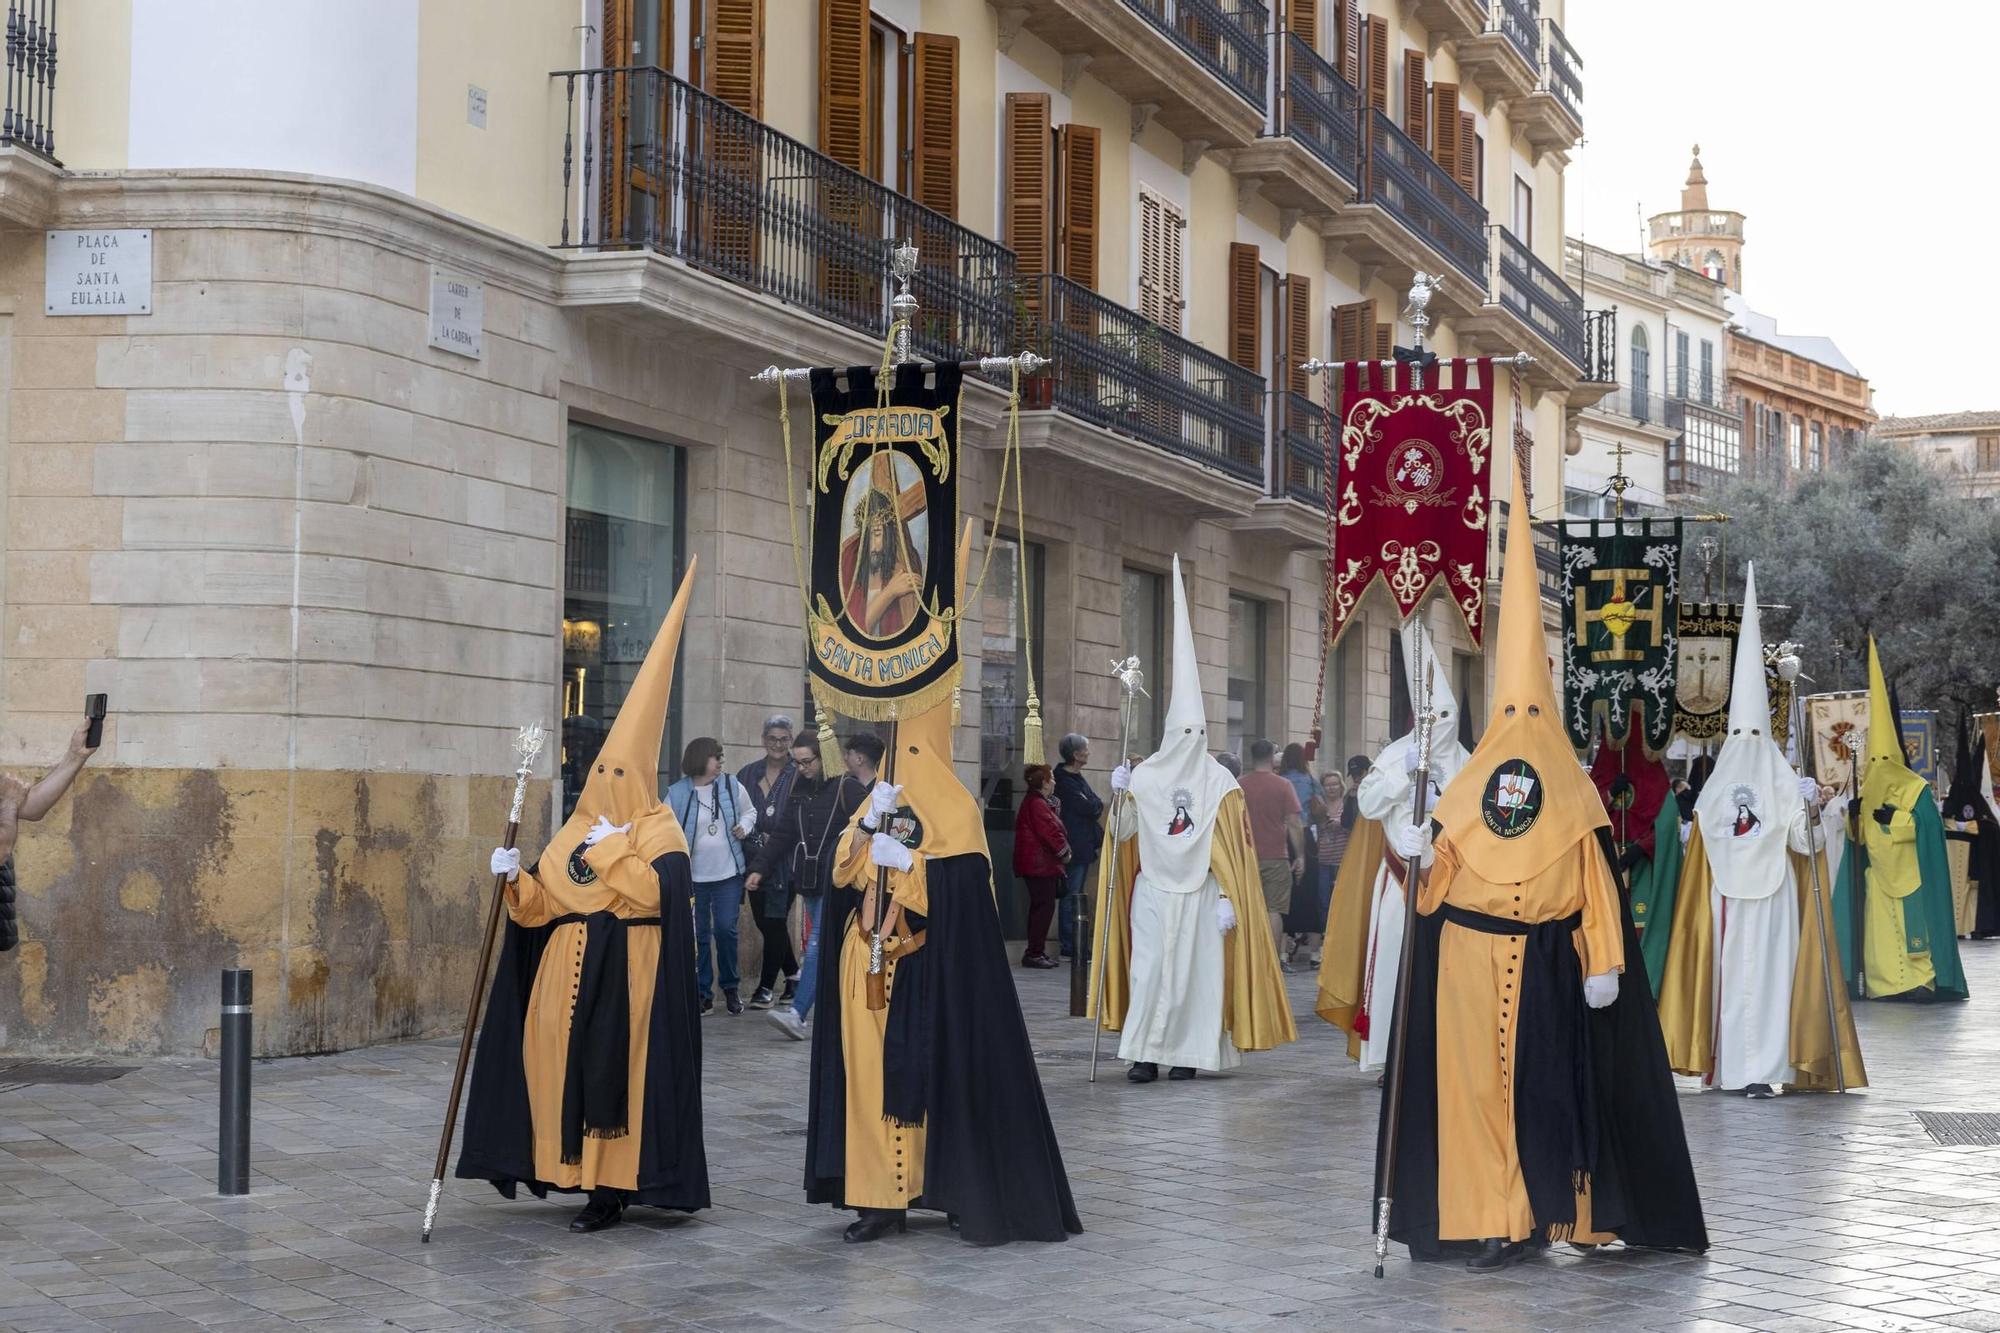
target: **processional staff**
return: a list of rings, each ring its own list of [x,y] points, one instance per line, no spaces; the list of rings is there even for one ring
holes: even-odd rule
[[[1106,826],[1111,845],[1106,857],[1097,910],[1097,927],[1092,966],[1096,980],[1088,1012],[1094,1020],[1089,1082],[1095,1081],[1103,1028],[1107,986],[1109,922],[1118,885],[1118,861],[1121,842],[1117,823],[1122,805],[1132,800],[1129,785],[1125,791],[1114,789],[1106,818]],[[1121,661],[1112,661],[1110,674],[1118,681],[1122,691],[1120,707],[1120,746],[1117,761],[1120,766],[1130,764],[1130,735],[1138,697],[1145,695],[1140,657],[1133,655]],[[1079,932],[1077,957],[1073,958],[1073,967],[1082,964],[1082,936]],[[1082,902],[1078,906],[1078,926],[1082,926]]]
[[[1806,829],[1816,927],[1820,942],[1822,970],[1837,1092],[1847,1091],[1840,1029],[1836,1010],[1837,938],[1828,933],[1833,913],[1825,895],[1828,888],[1821,875],[1817,812],[1808,809]],[[1799,769],[1803,775],[1811,764],[1810,738],[1805,731],[1805,711],[1796,684],[1802,678],[1798,644],[1787,641],[1778,646],[1777,668],[1781,678],[1794,686],[1790,703],[1792,715],[1792,736],[1799,749]]]

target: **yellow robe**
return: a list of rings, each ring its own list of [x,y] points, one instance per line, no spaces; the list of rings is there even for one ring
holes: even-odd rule
[[[1945,844],[1953,897],[1955,931],[1960,937],[1970,936],[1976,923],[1978,885],[1970,876],[1970,842],[1947,837]],[[1946,819],[1942,822],[1947,833],[1963,828],[1976,832],[1977,824],[1971,821],[1962,822]]]
[[[1532,1212],[1518,1155],[1511,1079],[1516,1057],[1517,986],[1523,937],[1487,933],[1446,923],[1440,938],[1436,1002],[1437,1048],[1438,1215],[1440,1240],[1527,1239],[1534,1231]],[[1492,882],[1461,861],[1448,836],[1438,840],[1436,861],[1419,894],[1418,911],[1429,916],[1446,903],[1486,915],[1530,922],[1556,920],[1582,912],[1574,940],[1586,976],[1623,971],[1622,916],[1610,869],[1595,836],[1584,838],[1540,872],[1524,882]],[[1607,1240],[1590,1231],[1587,1191],[1579,1195],[1575,1237],[1578,1241]]]
[[[1865,809],[1860,822],[1867,854],[1863,956],[1868,996],[1891,996],[1935,988],[1937,979],[1930,952],[1911,953],[1906,940],[1905,898],[1922,888],[1915,817],[1909,809],[1897,806],[1886,830]],[[1917,799],[1930,799],[1927,791]]]
[[[1657,1005],[1670,1066],[1680,1074],[1707,1078],[1715,1068],[1714,928],[1711,895],[1713,880],[1697,819],[1686,850],[1672,924],[1672,940]],[[1833,1090],[1836,1086],[1822,959],[1833,950],[1832,865],[1824,847],[1819,854],[1821,881],[1825,893],[1823,938],[1813,900],[1812,868],[1806,856],[1794,851],[1790,858],[1801,918],[1800,948],[1791,986],[1790,1057],[1795,1076],[1789,1085],[1798,1089]],[[1848,1088],[1866,1087],[1867,1081],[1844,979],[1835,975],[1834,1012],[1841,1038],[1842,1075]]]
[[[1349,838],[1332,895],[1319,975],[1315,1011],[1322,1019],[1347,1032],[1349,1059],[1360,1060],[1362,1038],[1353,1029],[1361,1005],[1365,982],[1372,898],[1376,877],[1386,853],[1386,838],[1380,821],[1358,818]]]
[[[1224,951],[1225,983],[1223,1025],[1238,1051],[1265,1051],[1298,1039],[1271,932],[1262,927],[1266,913],[1245,801],[1239,789],[1222,797],[1211,842],[1211,870],[1238,923],[1226,936]],[[1089,1013],[1097,1017],[1096,999],[1101,984],[1105,1002],[1101,1025],[1110,1032],[1121,1029],[1130,1000],[1130,918],[1133,887],[1139,870],[1137,835],[1125,839],[1117,846],[1117,883],[1107,884],[1111,877],[1110,852],[1100,859],[1099,901],[1108,895],[1113,907],[1105,924],[1106,944],[1094,957]]]

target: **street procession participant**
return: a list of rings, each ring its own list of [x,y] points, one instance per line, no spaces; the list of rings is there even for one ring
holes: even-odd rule
[[[1960,938],[1984,939],[2000,933],[2000,819],[1996,821],[1983,734],[1974,742],[1968,709],[1961,712],[1956,763],[1942,809],[1955,902],[1955,929]]]
[[[594,761],[573,812],[529,869],[517,849],[497,848],[490,858],[491,873],[508,876],[506,931],[473,1067],[458,1178],[486,1179],[511,1200],[521,1184],[534,1194],[588,1192],[588,1201],[569,1227],[587,1233],[617,1224],[630,1202],[689,1212],[710,1206],[701,1106],[701,1049],[695,981],[691,870],[687,839],[657,790],[660,755],[678,648],[696,574],[693,561]]]
[[[1672,943],[1660,999],[1660,1017],[1671,1064],[1679,1072],[1701,1077],[1706,1086],[1768,1099],[1779,1085],[1834,1087],[1822,926],[1832,924],[1832,897],[1814,903],[1815,886],[1832,884],[1831,868],[1823,861],[1817,871],[1804,859],[1819,850],[1820,787],[1795,773],[1772,736],[1753,564],[1747,574],[1726,737],[1699,799],[1671,925]],[[1842,1041],[1841,1081],[1846,1087],[1867,1086],[1844,986],[1836,986],[1833,1003]]]
[[[1907,765],[1878,650],[1872,637],[1869,644],[1870,720],[1858,802],[1835,798],[1847,822],[1850,858],[1858,854],[1851,843],[1858,837],[1864,901],[1860,944],[1867,999],[1965,1000],[1968,991],[1958,952],[1942,820],[1928,783]]]
[[[1625,881],[1649,985],[1657,996],[1668,952],[1676,892],[1683,861],[1679,811],[1666,770],[1657,758],[1647,755],[1636,723],[1623,749],[1601,744],[1593,761],[1590,774],[1607,810],[1617,864]]]
[[[1375,1196],[1392,1198],[1387,1233],[1422,1259],[1469,1252],[1468,1267],[1485,1272],[1505,1268],[1545,1239],[1699,1249],[1707,1244],[1688,1152],[1649,990],[1636,964],[1637,949],[1611,860],[1606,813],[1562,726],[1544,634],[1529,509],[1517,466],[1506,547],[1492,720],[1459,776],[1445,789],[1433,822],[1395,824],[1391,842],[1420,872],[1415,939],[1401,1069],[1392,1061],[1379,1126],[1394,1182],[1378,1179]]]
[[[1241,1052],[1269,1050],[1297,1039],[1272,933],[1265,926],[1263,889],[1245,800],[1238,782],[1209,754],[1204,700],[1184,584],[1176,556],[1173,568],[1174,614],[1173,676],[1160,749],[1133,768],[1122,764],[1112,775],[1113,792],[1129,792],[1107,836],[1119,843],[1117,883],[1110,883],[1110,855],[1105,858],[1099,897],[1110,902],[1107,945],[1100,959],[1103,1028],[1121,1032],[1119,1057],[1130,1062],[1126,1077],[1137,1084],[1155,1082],[1162,1064],[1176,1081],[1241,1065]]]
[[[1337,927],[1332,923],[1320,974],[1321,1016],[1351,1033],[1350,1052],[1364,1071],[1380,1070],[1387,1062],[1404,931],[1406,867],[1399,853],[1382,844],[1366,881],[1349,879],[1344,865],[1339,893],[1361,891],[1362,910],[1339,913]],[[1413,619],[1402,628],[1405,666],[1411,700],[1423,699],[1426,673],[1435,716],[1430,769],[1431,792],[1425,806],[1434,809],[1443,791],[1470,758],[1459,738],[1459,709],[1444,672],[1425,665],[1439,662],[1428,632],[1420,620]],[[1386,745],[1358,785],[1356,799],[1360,816],[1381,828],[1406,826],[1413,808],[1419,753],[1415,726]],[[1325,1003],[1328,995],[1354,995],[1352,1006]]]
[[[904,1231],[909,1207],[944,1211],[965,1241],[982,1246],[1019,1240],[1060,1241],[1081,1231],[1007,959],[980,806],[954,771],[951,746],[954,705],[951,693],[893,725],[892,768],[872,789],[841,837],[825,913],[816,1018],[812,1026],[805,1188],[808,1200],[860,1213],[842,1234],[847,1242],[866,1242]]]

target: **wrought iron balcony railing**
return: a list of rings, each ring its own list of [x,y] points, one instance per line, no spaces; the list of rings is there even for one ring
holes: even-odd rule
[[[1454,265],[1477,282],[1477,291],[1487,291],[1488,248],[1486,210],[1419,146],[1379,110],[1368,111],[1369,138],[1365,172],[1364,198],[1379,204]]]
[[[16,146],[55,161],[55,142],[52,112],[57,63],[57,37],[55,29],[56,0],[8,0],[5,30],[4,105],[0,107],[0,146]]]
[[[1286,72],[1284,130],[1344,179],[1357,185],[1360,179],[1360,94],[1339,72],[1294,34],[1285,34]]]
[[[1037,329],[1031,344],[1052,359],[1050,405],[1069,414],[1255,484],[1263,479],[1265,379],[1073,282],[1053,274],[1021,277],[1021,302],[1033,315]]]
[[[1600,400],[1592,409],[1603,413],[1630,418],[1642,424],[1664,424],[1664,401],[1645,387],[1622,386],[1613,393]]]
[[[1502,32],[1528,62],[1536,68],[1540,68],[1539,31],[1539,6],[1536,0],[1493,0],[1488,30]]]
[[[1584,123],[1582,105],[1581,60],[1556,21],[1544,18],[1541,23],[1542,35],[1541,79],[1543,87],[1580,126]]]
[[[1590,353],[1589,335],[1582,298],[1550,267],[1504,226],[1494,225],[1490,230],[1494,239],[1494,295],[1499,304],[1530,325],[1580,369],[1587,365]]]
[[[1013,252],[884,186],[656,67],[563,71],[569,114],[564,141],[561,247],[653,250],[866,334],[886,334],[893,283],[887,268],[891,242],[907,238],[919,248],[919,266],[911,285],[921,304],[912,342],[926,356],[947,359],[985,355],[1016,346]]]
[[[1324,506],[1325,418],[1321,405],[1306,395],[1285,391],[1274,396],[1279,415],[1272,494],[1320,508]]]
[[[1617,355],[1616,306],[1604,309],[1590,310],[1585,312],[1588,359],[1584,366],[1584,381],[1593,383],[1617,384],[1616,359]]]
[[[1267,107],[1268,52],[1267,47],[1268,10],[1257,0],[1234,0],[1230,8],[1214,0],[1125,0],[1126,4],[1253,106],[1261,110]]]

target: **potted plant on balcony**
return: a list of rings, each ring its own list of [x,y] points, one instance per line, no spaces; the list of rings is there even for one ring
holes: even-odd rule
[[[1053,361],[1053,340],[1051,331],[1036,302],[1038,278],[1025,275],[1011,284],[1012,323],[1018,345],[1010,350],[1027,350]],[[1044,410],[1053,406],[1054,376],[1060,368],[1052,366],[1037,374],[1023,379],[1020,387],[1022,410]]]

